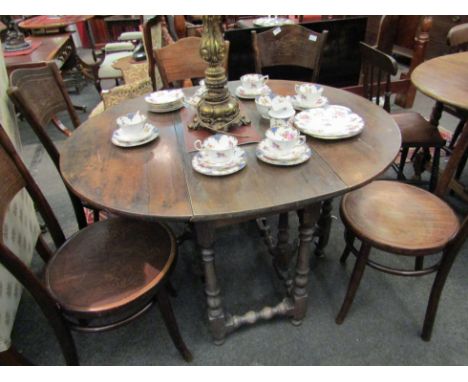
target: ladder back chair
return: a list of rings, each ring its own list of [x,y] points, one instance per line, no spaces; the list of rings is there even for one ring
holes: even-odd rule
[[[429,190],[434,191],[436,186],[439,169],[440,152],[445,142],[438,129],[416,112],[404,112],[392,114],[393,117],[400,129],[402,137],[402,146],[399,165],[397,171],[399,180],[405,180],[403,172],[407,156],[410,148],[429,150],[430,147],[434,149],[432,169]],[[363,95],[368,99],[383,107],[387,112],[391,112],[390,97],[391,76],[396,74],[398,70],[397,64],[394,58],[365,43],[361,42],[362,77]]]
[[[153,52],[155,61],[160,73],[164,88],[168,88],[172,86],[177,82],[181,82],[185,80],[199,79],[205,77],[205,72],[208,67],[208,63],[200,56],[200,47],[202,39],[199,37],[186,37],[178,40],[174,43],[159,49],[154,49]],[[227,68],[229,53],[229,41],[225,41],[225,46],[224,67],[227,76]]]
[[[30,293],[48,320],[57,338],[67,365],[78,365],[78,357],[71,331],[95,332],[113,329],[129,322],[149,309],[153,303],[157,303],[172,340],[184,359],[190,361],[192,356],[181,338],[167,292],[169,277],[176,260],[177,250],[174,235],[167,226],[157,223],[148,223],[120,218],[111,218],[91,225],[79,231],[67,240],[49,204],[25,166],[3,128],[0,125],[0,176],[3,181],[0,186],[0,262]],[[56,251],[52,251],[43,239],[39,240],[40,252],[46,264],[43,282],[4,244],[2,231],[5,213],[11,200],[21,189],[27,189],[50,232]],[[14,361],[12,355],[19,354],[12,349],[8,354],[0,354],[0,363]],[[23,358],[17,362],[27,361]]]
[[[252,41],[256,72],[263,73],[265,69],[280,66],[294,66],[311,70],[310,77],[304,80],[316,82],[320,72],[321,61],[328,32],[318,33],[299,25],[285,25],[280,27],[270,29],[266,31],[259,33],[252,31]]]
[[[439,302],[446,280],[457,255],[468,236],[468,216],[461,225],[451,207],[441,199],[446,195],[449,183],[453,179],[459,159],[454,154],[450,159],[438,183],[435,194],[408,184],[392,181],[375,181],[344,196],[341,203],[340,213],[345,227],[345,235],[346,247],[339,261],[344,264],[351,252],[357,257],[343,304],[336,318],[336,324],[342,324],[351,306],[365,269],[366,265],[386,273],[403,276],[421,276],[436,272],[427,307],[421,338],[428,342],[431,337]],[[372,247],[395,255],[415,257],[416,265],[414,270],[393,268],[369,259]],[[443,252],[440,261],[434,265],[423,269],[424,257]],[[468,126],[466,126],[460,141],[466,151],[468,147]],[[355,238],[362,242],[359,251],[354,246]]]

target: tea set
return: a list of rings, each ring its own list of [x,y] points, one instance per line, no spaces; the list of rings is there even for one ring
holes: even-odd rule
[[[192,158],[192,166],[196,171],[209,176],[222,176],[231,174],[241,170],[246,166],[247,161],[245,151],[238,146],[238,140],[233,136],[218,133],[209,137],[203,141],[197,140],[193,144],[198,153]]]
[[[305,83],[295,85],[295,94],[291,96],[282,96],[274,94],[266,83],[269,77],[258,74],[246,74],[241,77],[241,85],[235,89],[235,93],[239,98],[255,100],[256,107],[261,117],[269,120],[270,127],[265,133],[265,138],[256,146],[256,155],[259,160],[276,166],[293,166],[305,162],[311,157],[312,153],[306,142],[306,136],[301,133],[317,138],[330,140],[348,138],[361,133],[364,127],[363,119],[346,107],[337,105],[328,105],[328,100],[323,94],[323,86]],[[223,176],[235,173],[243,169],[247,163],[247,156],[234,135],[217,133],[202,141],[197,139],[193,144],[197,152],[192,159],[192,166],[195,171],[210,176]],[[121,147],[134,147],[150,142],[159,136],[159,130],[148,122],[145,115],[138,111],[119,117],[116,121],[118,128],[113,132],[111,142]],[[145,98],[151,112],[161,113],[177,110],[184,106],[195,108],[207,89],[202,80],[199,88],[192,97],[186,99],[181,89],[162,90],[149,94]]]
[[[270,78],[266,75],[256,74],[246,74],[240,77],[241,85],[236,88],[235,92],[236,96],[242,99],[255,99],[257,96],[269,94],[272,90],[266,85],[266,81]]]
[[[148,122],[146,116],[137,111],[136,113],[130,113],[124,116],[117,118],[116,122],[119,128],[113,132],[111,139],[112,143],[120,147],[132,147],[142,145],[154,140],[159,136],[159,129]]]
[[[145,100],[148,105],[148,110],[152,112],[159,113],[164,113],[174,111],[179,109],[184,106],[184,92],[180,89],[172,89],[168,90],[162,90],[155,92],[151,93],[145,97]]]

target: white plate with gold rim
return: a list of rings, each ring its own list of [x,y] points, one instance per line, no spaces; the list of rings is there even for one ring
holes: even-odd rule
[[[364,119],[346,107],[338,105],[330,105],[325,107],[305,110],[297,114],[294,119],[294,124],[299,130],[305,134],[316,138],[328,140],[344,139],[355,136],[361,133],[365,126]]]

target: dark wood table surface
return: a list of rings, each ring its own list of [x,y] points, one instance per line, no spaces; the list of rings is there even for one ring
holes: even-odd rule
[[[62,35],[44,36],[31,36],[27,38],[33,41],[41,41],[41,45],[30,54],[7,57],[5,57],[5,61],[8,72],[23,65],[45,61],[51,61],[57,58],[64,46],[71,42],[71,38],[70,34],[60,34]]]
[[[187,153],[184,141],[184,131],[194,115],[193,111],[185,108],[180,111],[164,114],[149,113],[143,97],[126,101],[83,123],[62,146],[60,162],[61,171],[66,182],[77,195],[94,206],[125,216],[151,220],[184,221],[192,223],[195,229],[205,272],[209,322],[212,333],[217,343],[222,343],[226,334],[242,325],[278,315],[290,316],[298,325],[306,314],[308,261],[313,232],[321,202],[340,195],[369,182],[384,171],[393,161],[399,151],[401,140],[399,129],[388,113],[362,97],[332,87],[325,87],[324,94],[334,104],[348,106],[365,120],[365,129],[358,137],[337,141],[324,141],[308,137],[307,142],[313,153],[309,161],[295,167],[276,167],[259,161],[255,155],[256,144],[242,145],[248,156],[247,167],[235,174],[224,177],[209,177],[195,172],[191,167],[192,153]],[[267,307],[257,312],[250,312],[242,316],[232,316],[224,312],[215,270],[213,246],[216,228],[221,225],[288,211],[298,211],[300,216],[300,245],[292,291],[276,307]],[[149,121],[160,129],[160,136],[156,141],[140,147],[125,149],[114,146],[110,141],[117,117],[138,110],[145,112]],[[241,101],[241,108],[263,135],[270,122],[260,118],[253,101]],[[269,80],[268,85],[278,94],[294,94],[294,82]],[[237,81],[228,84],[232,94],[238,85]],[[193,94],[195,88],[184,90]]]
[[[414,69],[411,75],[411,80],[418,90],[437,101],[466,110],[468,110],[468,52],[463,52],[437,57],[424,62]]]
[[[53,16],[40,15],[25,20],[19,23],[19,27],[25,29],[31,30],[40,29],[63,29],[69,25],[87,21],[94,17],[93,15],[70,15],[53,17]]]

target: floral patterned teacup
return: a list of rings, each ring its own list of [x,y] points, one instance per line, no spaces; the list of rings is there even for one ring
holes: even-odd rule
[[[209,164],[218,165],[230,162],[233,159],[238,142],[236,138],[232,136],[227,135],[218,133],[209,137],[202,142],[201,140],[197,140],[194,142],[194,146],[201,154],[204,160],[206,160]]]
[[[295,84],[295,90],[298,96],[301,106],[308,107],[314,106],[321,96],[323,91],[323,87],[315,84],[310,84],[307,83],[303,84]]]
[[[136,113],[129,113],[126,115],[117,118],[116,122],[120,129],[121,134],[129,139],[139,139],[143,137],[148,133],[145,127],[147,119],[146,116],[137,111]]]
[[[271,142],[274,148],[278,149],[282,154],[287,153],[291,150],[298,145],[304,144],[306,140],[305,136],[300,134],[300,132],[292,126],[286,125],[287,126],[272,127],[266,131],[266,136]]]
[[[247,74],[242,76],[241,75],[240,80],[243,88],[246,92],[253,93],[258,93],[263,86],[264,86],[266,81],[269,79],[268,75],[262,76],[264,75],[258,74]]]

